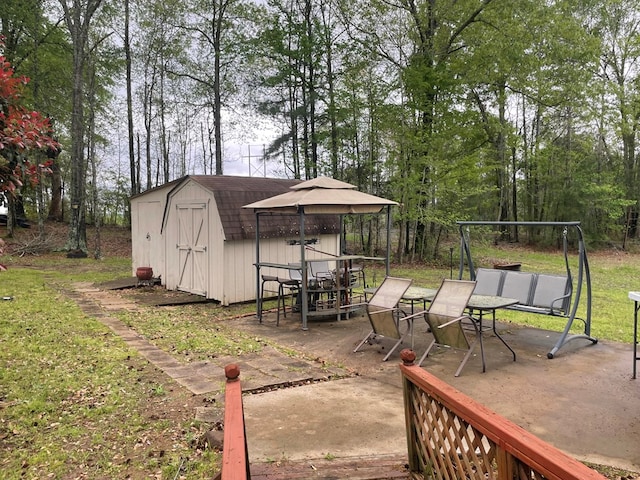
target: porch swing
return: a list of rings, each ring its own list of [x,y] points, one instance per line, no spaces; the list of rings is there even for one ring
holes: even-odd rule
[[[465,267],[465,260],[469,270],[470,280],[476,280],[478,271],[474,266],[470,245],[470,226],[491,226],[495,227],[512,226],[537,227],[561,227],[563,238],[563,251],[569,295],[567,299],[567,307],[561,316],[567,319],[564,329],[553,347],[547,354],[547,358],[552,359],[561,347],[570,341],[578,339],[585,339],[595,344],[599,341],[591,335],[591,308],[592,300],[591,279],[583,232],[579,222],[536,222],[514,221],[456,221],[459,228],[461,241],[460,246],[460,258],[459,279],[463,278]],[[544,284],[551,276],[543,274],[531,274],[531,284],[522,301],[509,309],[533,313],[544,314],[558,316],[554,308],[543,309],[534,304],[535,290],[545,288]],[[570,228],[576,230],[578,241],[578,269],[577,280],[573,289],[573,278],[569,262],[567,234]],[[585,318],[577,317],[577,311],[583,295],[583,282],[586,288],[585,294],[586,298]],[[584,323],[583,333],[575,334],[570,333],[573,323],[576,319]],[[503,277],[496,295],[501,295],[507,277]],[[569,301],[571,292],[574,292],[572,304]]]

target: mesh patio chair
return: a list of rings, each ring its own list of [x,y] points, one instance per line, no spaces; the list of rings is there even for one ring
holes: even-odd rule
[[[334,272],[330,269],[328,261],[312,261],[308,263],[309,266],[310,280],[312,279],[316,281],[318,285],[322,285],[323,283],[328,282],[333,283],[334,279]]]
[[[413,317],[406,321],[407,327],[403,334],[400,330],[400,322],[404,320],[402,312],[398,306],[398,304],[413,281],[410,279],[391,277],[386,277],[370,299],[366,304],[366,313],[371,325],[372,329],[367,335],[353,351],[355,353],[367,342],[371,343],[381,337],[397,340],[382,361],[386,361],[409,333],[413,334]]]
[[[465,310],[476,285],[476,281],[454,280],[444,279],[442,283],[425,314],[426,319],[434,338],[418,363],[419,367],[429,354],[434,345],[439,345],[467,351],[455,374],[457,378],[471,354],[476,343],[480,337],[480,332],[476,323],[469,315],[465,314]],[[462,323],[466,318],[472,326],[475,332],[475,338],[470,343]]]

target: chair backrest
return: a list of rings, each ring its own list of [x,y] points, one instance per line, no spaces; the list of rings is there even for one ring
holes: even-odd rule
[[[474,292],[476,285],[476,281],[444,279],[441,285],[435,295],[429,307],[428,313],[447,316],[453,318],[461,316],[464,312],[471,296]]]
[[[522,304],[529,305],[533,287],[535,275],[533,273],[510,271],[505,271],[502,291],[500,296],[504,297],[517,299]]]
[[[300,264],[293,263],[289,263],[289,278],[292,280],[299,281],[297,282],[302,282],[302,273],[300,268]]]
[[[395,316],[397,312],[395,309],[405,293],[412,283],[411,279],[392,277],[386,277],[369,301],[366,308],[367,314],[374,332],[379,335],[390,338],[401,338]]]
[[[426,314],[426,318],[436,342],[442,345],[448,345],[455,348],[469,348],[469,344],[459,321],[443,328],[439,326],[463,315],[470,298],[473,293],[476,286],[476,281],[444,279],[441,285],[432,301]]]
[[[380,308],[393,308],[397,305],[412,283],[411,279],[392,277],[388,276],[383,281],[379,287],[378,287],[368,303],[369,306]]]
[[[484,295],[499,296],[502,286],[503,270],[494,269],[479,268],[476,272],[476,277],[475,279],[477,283],[473,294]]]
[[[310,273],[312,277],[318,280],[322,280],[329,279],[333,278],[333,274],[331,270],[329,265],[329,261],[315,261],[309,262],[310,269]]]
[[[538,274],[535,290],[532,301],[532,306],[553,309],[559,309],[566,312],[569,308],[572,290],[572,284],[567,276],[544,274]]]

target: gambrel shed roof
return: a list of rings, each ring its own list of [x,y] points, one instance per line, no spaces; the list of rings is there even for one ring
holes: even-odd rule
[[[218,175],[189,175],[172,182],[173,186],[167,193],[167,198],[177,189],[189,181],[193,181],[212,193],[215,200],[223,228],[225,240],[254,240],[256,233],[256,222],[255,215],[249,210],[241,208],[245,205],[272,197],[287,192],[302,181],[296,180],[254,177],[245,177]],[[274,238],[299,235],[299,223],[295,217],[279,215],[266,216],[261,220],[260,231],[260,238]],[[333,215],[309,215],[305,227],[305,235],[314,235],[340,233],[340,217]],[[165,211],[163,225],[167,218],[167,212]]]

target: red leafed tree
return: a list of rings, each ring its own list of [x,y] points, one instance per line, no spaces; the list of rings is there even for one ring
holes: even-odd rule
[[[59,145],[52,136],[52,129],[49,119],[38,112],[28,110],[23,104],[21,93],[23,87],[29,81],[24,77],[16,77],[13,68],[4,55],[0,54],[0,192],[13,192],[22,185],[25,179],[37,183],[39,169],[47,169],[51,164],[51,152],[59,151]],[[47,160],[43,162],[33,162],[29,160],[30,155],[36,151],[40,151],[46,154]],[[46,155],[38,155],[34,158],[42,158]],[[3,45],[0,38],[0,52]]]

